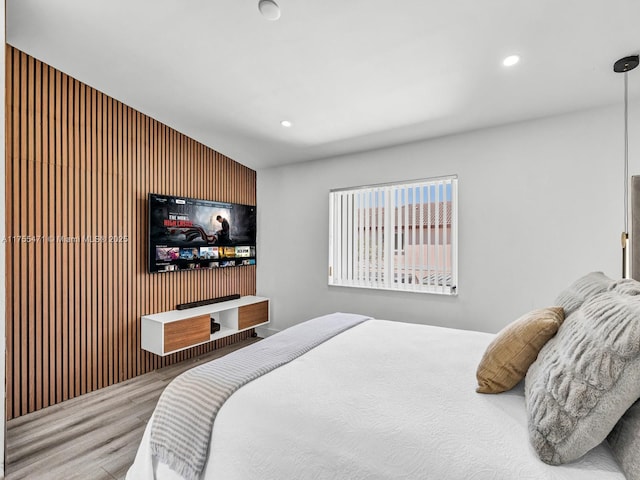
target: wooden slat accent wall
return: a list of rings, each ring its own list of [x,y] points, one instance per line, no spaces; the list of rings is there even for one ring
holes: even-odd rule
[[[153,192],[256,205],[256,172],[244,166],[8,45],[6,53],[6,163],[7,375],[7,420],[206,352],[249,336],[250,331],[162,358],[140,349],[140,315],[175,309],[175,304],[236,293],[243,295],[255,294],[255,266],[224,269],[153,274],[147,274],[147,194]],[[108,241],[86,241],[85,237],[106,236]],[[127,241],[109,241],[109,237],[127,237]]]

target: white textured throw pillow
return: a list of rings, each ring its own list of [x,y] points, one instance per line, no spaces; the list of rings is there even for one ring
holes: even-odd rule
[[[576,460],[603,441],[624,413],[640,396],[640,296],[622,293],[615,289],[590,297],[561,326],[556,336],[545,345],[528,371],[525,381],[525,391],[531,443],[542,460],[550,464],[561,464]]]
[[[620,464],[628,480],[640,480],[640,399],[623,415],[607,438],[613,453]],[[627,295],[640,295],[640,282],[630,279],[624,279],[617,282],[611,289]]]
[[[625,414],[618,422],[608,437],[608,441],[614,455],[620,464],[627,480],[640,480],[640,400],[638,400]]]
[[[591,272],[577,280],[559,294],[554,303],[556,305],[562,306],[564,310],[566,318],[580,307],[584,301],[597,294],[605,292],[614,284],[614,280],[605,275],[603,272]]]

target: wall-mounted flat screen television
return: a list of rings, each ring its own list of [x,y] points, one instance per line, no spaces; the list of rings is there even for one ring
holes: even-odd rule
[[[149,223],[149,272],[163,272],[220,268],[251,265],[256,265],[256,207],[254,206],[156,194],[149,194],[148,199]]]

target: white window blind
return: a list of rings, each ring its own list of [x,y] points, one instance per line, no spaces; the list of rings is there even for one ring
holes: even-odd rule
[[[457,294],[457,175],[437,178],[335,190],[330,191],[329,260],[329,285],[448,294]]]

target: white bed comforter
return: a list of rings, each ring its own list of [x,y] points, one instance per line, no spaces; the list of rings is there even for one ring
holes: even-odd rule
[[[521,388],[498,395],[483,395],[475,392],[475,370],[484,350],[494,336],[488,334],[378,320],[371,320],[333,338],[294,361],[255,380],[234,393],[218,413],[212,434],[209,459],[203,475],[204,480],[402,479],[447,480],[550,479],[601,480],[624,479],[607,446],[602,444],[576,463],[559,467],[549,466],[538,460],[528,441],[524,397]],[[150,455],[147,428],[135,461],[127,476],[128,480],[172,480],[180,478],[165,465],[156,463]]]

